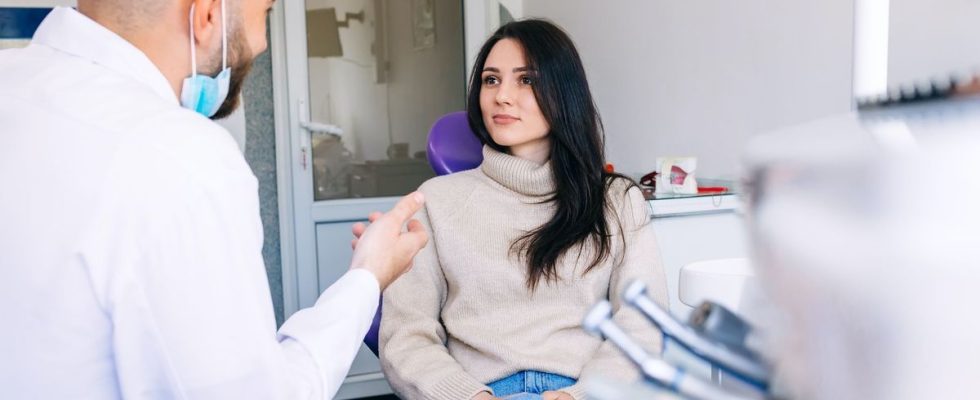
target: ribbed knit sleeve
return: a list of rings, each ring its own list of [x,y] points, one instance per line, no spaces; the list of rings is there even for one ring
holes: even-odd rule
[[[426,247],[415,257],[413,269],[391,284],[384,293],[379,343],[381,365],[390,385],[398,395],[405,399],[460,400],[470,399],[482,391],[492,391],[486,385],[469,375],[449,353],[446,346],[447,337],[445,329],[440,320],[440,314],[447,296],[447,282],[441,269],[435,240],[430,240]],[[434,238],[427,210],[422,210],[416,216],[426,227],[429,237]]]
[[[621,298],[621,294],[630,283],[638,279],[644,281],[648,288],[648,295],[658,304],[667,309],[668,297],[664,271],[657,242],[649,218],[649,208],[640,191],[636,188],[632,188],[624,195],[622,189],[616,190],[615,186],[610,192],[610,198],[618,212],[625,240],[625,253],[621,253],[624,262],[618,268],[614,268],[610,278],[609,297],[615,322],[636,341],[648,351],[661,354],[663,343],[662,333],[637,311],[625,305]],[[640,378],[638,370],[613,343],[606,341],[599,348],[593,356],[584,366],[577,384],[561,390],[567,392],[577,400],[586,400],[584,386],[590,378],[603,377],[616,381],[633,381]]]

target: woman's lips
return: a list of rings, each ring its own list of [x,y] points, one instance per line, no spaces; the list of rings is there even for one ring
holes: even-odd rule
[[[501,125],[505,125],[513,123],[519,121],[519,118],[510,115],[504,114],[497,114],[492,117],[495,124]]]

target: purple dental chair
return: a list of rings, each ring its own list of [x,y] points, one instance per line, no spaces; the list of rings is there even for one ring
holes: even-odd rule
[[[481,142],[468,126],[466,111],[460,111],[447,114],[438,119],[431,128],[428,136],[427,157],[430,164],[436,174],[440,176],[476,168],[481,164],[483,159]],[[364,342],[375,355],[379,354],[378,344],[381,315],[381,307],[380,303]]]
[[[481,142],[468,126],[466,111],[460,111],[447,114],[436,121],[430,130],[428,141],[427,158],[435,173],[440,176],[462,171],[473,169],[480,165],[483,159]]]

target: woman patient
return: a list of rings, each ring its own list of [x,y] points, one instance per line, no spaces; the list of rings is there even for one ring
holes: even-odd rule
[[[620,381],[635,380],[639,373],[614,346],[584,332],[580,323],[591,306],[601,300],[611,300],[617,322],[651,351],[661,351],[661,334],[634,310],[623,307],[619,295],[628,283],[638,278],[648,283],[650,295],[664,307],[667,301],[666,281],[648,218],[648,208],[638,188],[627,178],[605,171],[603,129],[589,89],[582,63],[570,38],[560,28],[543,20],[524,20],[503,25],[480,50],[471,79],[467,104],[469,124],[484,144],[484,160],[479,168],[429,180],[420,189],[426,196],[425,209],[416,217],[426,225],[431,240],[415,259],[414,268],[385,291],[379,350],[383,369],[393,389],[405,399],[492,399],[526,392],[542,399],[585,399],[580,381],[597,375]]]

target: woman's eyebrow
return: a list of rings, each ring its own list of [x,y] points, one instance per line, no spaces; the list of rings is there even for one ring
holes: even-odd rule
[[[515,68],[511,71],[513,72],[519,72],[532,71],[532,68],[525,66],[521,67]],[[500,71],[498,68],[494,67],[485,67],[482,72],[495,72],[499,73]]]

